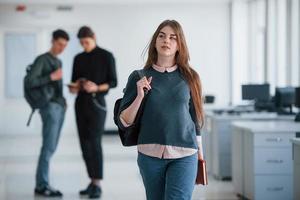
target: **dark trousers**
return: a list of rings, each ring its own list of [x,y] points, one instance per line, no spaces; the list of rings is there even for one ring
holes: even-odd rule
[[[88,174],[90,178],[99,179],[103,179],[103,155],[101,142],[103,131],[104,133],[104,127],[106,115],[106,109],[104,97],[102,98],[94,98],[90,95],[79,95],[76,100],[75,106],[77,126],[83,158],[85,162]]]

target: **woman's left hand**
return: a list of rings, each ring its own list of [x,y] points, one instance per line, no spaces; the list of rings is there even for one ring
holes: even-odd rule
[[[99,88],[99,86],[95,83],[91,81],[88,80],[84,83],[83,88],[87,93],[91,93],[98,92]]]

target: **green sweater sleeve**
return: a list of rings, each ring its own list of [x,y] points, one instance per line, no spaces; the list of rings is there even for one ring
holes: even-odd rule
[[[189,105],[190,106],[189,111],[193,121],[195,125],[196,131],[196,135],[199,136],[201,135],[201,130],[200,132],[201,128],[200,125],[197,119],[196,113],[194,105],[192,98],[191,96],[190,100]]]
[[[133,102],[137,95],[137,88],[136,83],[138,80],[138,75],[137,71],[133,71],[130,75],[127,82],[126,87],[124,90],[124,95],[121,103],[120,110],[122,111],[124,110]]]
[[[48,84],[50,82],[51,82],[50,74],[44,75],[42,73],[44,68],[46,64],[42,58],[37,58],[32,67],[31,75],[29,79],[29,84],[31,88],[39,87]]]
[[[122,99],[119,112],[119,116],[122,111],[129,107],[136,97],[137,95],[137,88],[136,83],[138,80],[138,74],[136,70],[132,72],[129,77],[125,88],[124,90],[124,94]],[[125,128],[123,124],[119,118],[118,116],[118,124],[122,129],[126,129]]]

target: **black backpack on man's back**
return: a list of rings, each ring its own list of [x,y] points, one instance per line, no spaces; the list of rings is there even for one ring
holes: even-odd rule
[[[34,64],[30,64],[26,69],[26,74],[23,81],[24,87],[23,86],[24,92],[24,96],[27,102],[30,106],[32,110],[27,123],[27,126],[29,126],[32,116],[37,108],[38,109],[39,109],[46,105],[50,100],[53,96],[53,89],[47,85],[37,87],[33,87],[31,83],[34,78],[33,76],[32,78],[32,70],[34,66]]]

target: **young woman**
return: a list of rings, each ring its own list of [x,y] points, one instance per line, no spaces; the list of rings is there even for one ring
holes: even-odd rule
[[[140,79],[137,71],[134,71],[129,77],[121,105],[119,125],[125,127],[132,124],[143,99],[147,95],[147,99],[141,121],[141,127],[138,142],[138,164],[145,188],[146,194],[148,200],[168,200],[172,199],[191,200],[197,173],[197,164],[198,160],[203,158],[200,130],[203,123],[204,116],[202,102],[202,95],[200,79],[197,73],[193,70],[189,64],[189,54],[184,35],[180,24],[174,20],[166,20],[161,23],[155,32],[149,45],[147,62],[143,70],[144,77]],[[147,94],[144,93],[145,89],[149,90]]]
[[[70,89],[70,92],[78,94],[75,105],[76,117],[78,131],[82,153],[91,182],[86,189],[80,191],[80,195],[88,195],[89,198],[100,198],[102,191],[100,186],[100,182],[103,178],[103,158],[101,140],[104,129],[106,114],[106,107],[105,96],[108,92],[110,88],[114,88],[117,84],[117,80],[115,68],[115,62],[113,54],[97,46],[94,32],[88,26],[82,26],[77,35],[84,50],[85,51],[77,55],[74,59],[72,79],[72,84],[69,85]]]

